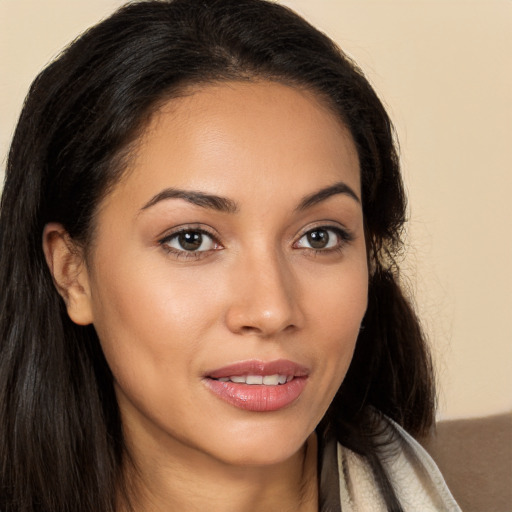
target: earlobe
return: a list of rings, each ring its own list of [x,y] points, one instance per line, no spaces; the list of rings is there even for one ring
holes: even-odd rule
[[[43,249],[47,264],[51,272],[56,289],[63,299],[66,305],[68,314],[73,322],[80,325],[87,325],[93,322],[92,306],[90,292],[89,279],[82,252],[60,223],[48,223],[45,227],[43,233]]]

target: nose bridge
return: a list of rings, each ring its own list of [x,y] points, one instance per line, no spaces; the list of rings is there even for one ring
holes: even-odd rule
[[[228,312],[228,324],[231,330],[237,332],[252,333],[264,336],[269,336],[290,328],[299,326],[300,316],[297,300],[298,292],[293,273],[288,260],[276,248],[261,244],[257,249],[246,252],[240,256],[234,276],[233,286],[235,291]]]

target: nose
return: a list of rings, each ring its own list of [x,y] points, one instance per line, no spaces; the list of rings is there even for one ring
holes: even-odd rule
[[[247,334],[268,338],[287,331],[293,331],[300,328],[303,322],[303,315],[299,305],[300,293],[298,283],[288,262],[277,254],[272,255],[266,254],[241,257],[236,269],[231,275],[230,303],[226,315],[226,324],[231,331],[238,334]]]

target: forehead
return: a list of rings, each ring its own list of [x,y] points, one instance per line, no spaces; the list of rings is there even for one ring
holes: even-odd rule
[[[170,186],[207,191],[230,197],[252,196],[259,191],[265,194],[276,191],[272,187],[281,187],[280,194],[296,191],[298,195],[343,180],[360,195],[359,161],[351,135],[339,117],[324,99],[310,91],[273,82],[230,82],[191,88],[178,97],[166,101],[152,117],[138,142],[129,162],[126,179],[139,194]],[[285,183],[290,184],[289,190],[282,189]]]

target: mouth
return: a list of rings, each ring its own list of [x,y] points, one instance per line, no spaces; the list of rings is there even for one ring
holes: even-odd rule
[[[291,361],[285,360],[279,360],[267,362],[253,360],[233,364],[207,373],[203,380],[210,391],[217,397],[231,405],[241,409],[256,412],[265,412],[276,411],[288,407],[298,400],[306,385],[309,373],[308,369]]]
[[[275,374],[273,375],[243,375],[226,377],[222,377],[218,379],[214,379],[223,382],[232,382],[240,384],[255,385],[275,386],[279,385],[283,385],[290,381],[295,377],[290,375],[285,375]]]

